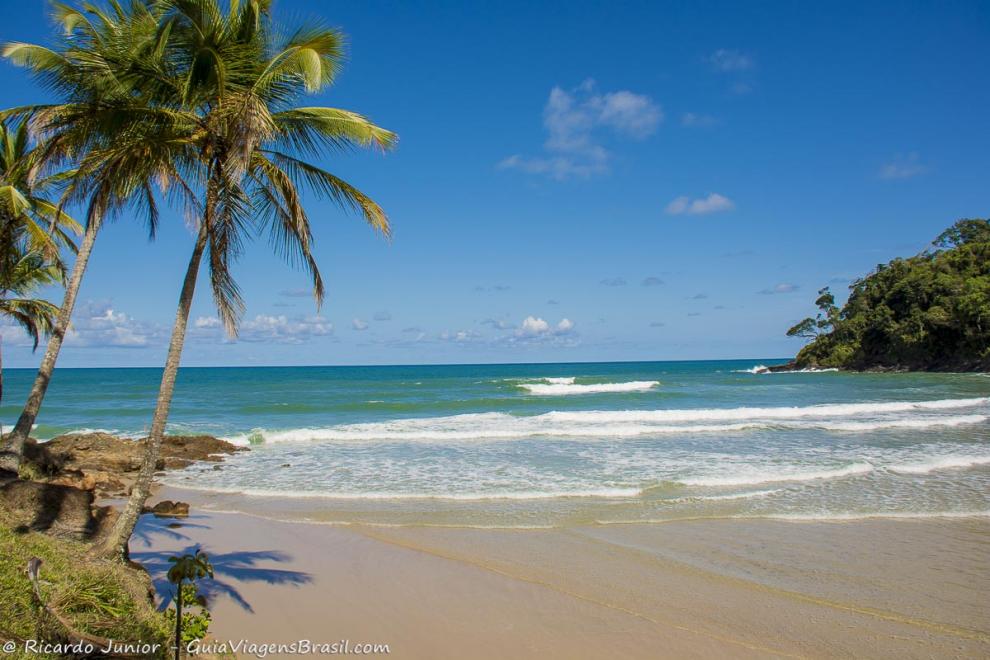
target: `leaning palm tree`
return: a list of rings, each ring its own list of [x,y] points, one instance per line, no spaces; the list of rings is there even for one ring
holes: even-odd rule
[[[52,171],[69,162],[77,167],[62,179],[64,192],[56,205],[49,202],[37,205],[48,221],[49,233],[59,237],[69,219],[61,210],[66,204],[79,203],[86,208],[84,232],[50,338],[24,408],[0,455],[0,467],[16,468],[22,456],[24,443],[40,411],[71,317],[82,280],[98,234],[105,221],[129,208],[145,219],[153,238],[157,221],[155,187],[184,196],[189,205],[196,206],[183,177],[191,174],[182,167],[195,168],[195,159],[185,156],[189,145],[181,139],[190,132],[159,100],[175,92],[162,87],[174,81],[167,75],[167,30],[159,20],[163,10],[150,3],[134,0],[127,11],[115,0],[111,0],[111,12],[86,2],[81,10],[62,3],[54,3],[53,16],[65,32],[53,47],[18,42],[5,44],[0,52],[13,63],[24,66],[57,97],[57,103],[25,106],[0,113],[4,119],[23,117],[18,134],[18,144],[26,143],[27,127],[41,138],[27,172]]]
[[[41,337],[50,334],[58,308],[46,300],[35,297],[39,288],[62,283],[64,272],[60,265],[47,260],[41,251],[30,249],[24,250],[26,242],[0,245],[0,316],[6,317],[21,327],[33,342],[33,350],[37,349]],[[0,344],[0,402],[3,395],[2,345]],[[3,435],[3,428],[0,424],[0,441]]]
[[[64,174],[46,175],[35,150],[31,149],[27,123],[22,121],[14,127],[6,122],[0,124],[0,313],[22,327],[33,341],[35,351],[41,336],[50,335],[57,310],[50,302],[33,297],[39,287],[63,283],[65,270],[62,260],[63,251],[75,251],[72,235],[81,233],[81,228],[71,217],[59,210],[49,197],[64,178]],[[16,461],[4,461],[8,469],[17,467]],[[2,373],[0,373],[0,398],[2,398]]]
[[[183,280],[170,344],[141,468],[125,508],[94,552],[119,558],[127,557],[127,543],[150,491],[163,440],[201,260],[206,256],[214,301],[228,333],[234,335],[245,306],[230,269],[249,233],[267,232],[277,250],[310,273],[317,306],[324,298],[324,285],[312,251],[312,232],[299,187],[305,186],[345,207],[357,209],[372,227],[387,236],[390,230],[388,219],[377,203],[353,186],[306,159],[337,149],[358,146],[392,147],[397,137],[356,113],[333,108],[295,106],[298,97],[325,89],[333,82],[342,58],[342,34],[319,24],[301,28],[282,41],[273,28],[267,0],[232,1],[225,11],[218,0],[166,0],[162,23],[169,25],[169,50],[173,53],[181,94],[170,106],[192,129],[188,137],[199,157],[199,170],[204,176],[200,202],[203,208],[191,256]]]

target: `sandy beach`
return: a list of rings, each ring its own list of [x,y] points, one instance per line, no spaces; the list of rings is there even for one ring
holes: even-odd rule
[[[132,557],[147,566],[161,586],[169,554],[200,545],[210,554],[218,575],[208,589],[214,621],[211,632],[215,641],[242,640],[263,644],[297,641],[388,644],[392,658],[448,658],[867,657],[986,657],[990,652],[990,601],[990,522],[986,518],[874,519],[824,523],[771,520],[688,520],[654,524],[605,525],[525,530],[315,524],[208,510],[210,495],[197,502],[195,491],[164,488],[157,497],[192,501],[194,514],[181,521],[145,516],[132,543]]]

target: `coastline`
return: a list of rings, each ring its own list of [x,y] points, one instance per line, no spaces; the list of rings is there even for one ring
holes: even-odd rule
[[[194,503],[191,517],[177,520],[144,516],[132,545],[132,558],[146,565],[160,585],[166,555],[201,544],[217,568],[217,581],[211,586],[214,639],[271,642],[347,640],[390,644],[390,656],[403,658],[512,657],[875,657],[986,656],[990,651],[990,607],[983,596],[990,585],[990,520],[983,518],[876,519],[836,522],[724,519],[522,530],[451,527],[336,525],[277,520],[248,514],[215,512],[198,507],[192,491],[161,487],[152,499],[183,499]]]

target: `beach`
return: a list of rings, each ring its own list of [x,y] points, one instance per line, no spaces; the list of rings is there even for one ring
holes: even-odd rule
[[[985,597],[990,583],[990,522],[987,518],[877,519],[824,522],[765,520],[688,520],[651,524],[581,526],[563,529],[483,529],[458,527],[335,525],[276,520],[257,515],[208,511],[209,495],[197,501],[193,491],[164,488],[157,498],[183,498],[193,504],[193,515],[181,521],[145,516],[132,543],[132,558],[144,564],[160,584],[167,566],[164,557],[198,545],[210,553],[217,580],[206,583],[211,602],[213,640],[265,644],[299,641],[389,644],[391,658],[485,658],[890,657],[985,657],[990,651],[990,604]]]
[[[388,645],[389,655],[403,658],[988,657],[990,645],[990,380],[983,374],[800,372],[768,373],[757,360],[630,363],[196,369],[181,372],[169,433],[214,435],[246,450],[160,472],[155,499],[189,503],[189,518],[143,516],[130,545],[132,557],[151,571],[164,606],[168,604],[167,557],[201,548],[210,556],[217,578],[203,581],[213,619],[204,651],[233,653],[238,657],[293,657],[288,645]],[[140,439],[145,411],[155,393],[155,370],[93,370],[62,372],[39,437],[89,429]],[[14,388],[27,382],[15,371]]]

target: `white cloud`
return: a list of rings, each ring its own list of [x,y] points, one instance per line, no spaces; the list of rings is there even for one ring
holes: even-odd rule
[[[780,283],[771,288],[761,290],[759,293],[765,295],[784,294],[793,292],[798,290],[800,286],[790,283]]]
[[[550,326],[544,319],[536,317],[530,316],[524,319],[519,330],[519,335],[537,335],[545,333],[550,330]]]
[[[920,157],[917,152],[912,152],[905,155],[897,154],[887,163],[882,166],[879,172],[879,178],[887,180],[894,180],[911,178],[925,172],[928,168],[921,163]]]
[[[643,279],[641,283],[642,286],[647,287],[659,286],[664,284],[663,280],[659,278],[654,276],[650,276]]]
[[[453,332],[445,330],[439,334],[438,338],[443,341],[458,343],[465,343],[477,340],[481,338],[481,334],[468,330],[455,331]]]
[[[662,108],[649,97],[624,90],[600,93],[594,81],[589,80],[569,91],[556,86],[552,89],[544,109],[544,126],[548,134],[544,147],[545,154],[540,156],[511,155],[497,164],[500,169],[516,169],[533,174],[544,175],[554,179],[587,178],[607,171],[610,153],[599,141],[598,129],[606,128],[621,136],[641,140],[653,134],[663,118]]]
[[[686,196],[680,196],[669,203],[666,208],[666,213],[672,215],[679,215],[683,214],[694,215],[706,214],[731,210],[735,207],[734,203],[728,198],[718,193],[711,193],[705,197],[693,199],[693,200]]]
[[[253,343],[266,343],[299,344],[318,336],[327,336],[333,334],[333,325],[322,316],[299,317],[291,319],[283,315],[276,316],[268,315],[257,315],[252,319],[242,323],[236,340]]]
[[[368,329],[368,323],[359,318],[354,318],[352,321],[352,328],[357,331],[363,331]]]
[[[755,67],[755,60],[749,55],[733,49],[718,49],[704,59],[717,71],[722,72],[737,72],[750,70]]]
[[[194,327],[202,329],[207,328],[217,328],[221,326],[221,321],[215,317],[198,317],[194,322]]]
[[[143,348],[151,345],[166,336],[162,328],[154,324],[139,321],[122,312],[115,310],[110,304],[90,301],[76,310],[65,340],[67,344],[84,347],[100,347]]]
[[[500,335],[489,343],[494,346],[522,347],[540,345],[548,345],[562,347],[570,347],[575,346],[580,342],[575,329],[576,324],[570,318],[563,318],[554,325],[541,317],[530,315],[525,318],[513,333]]]

